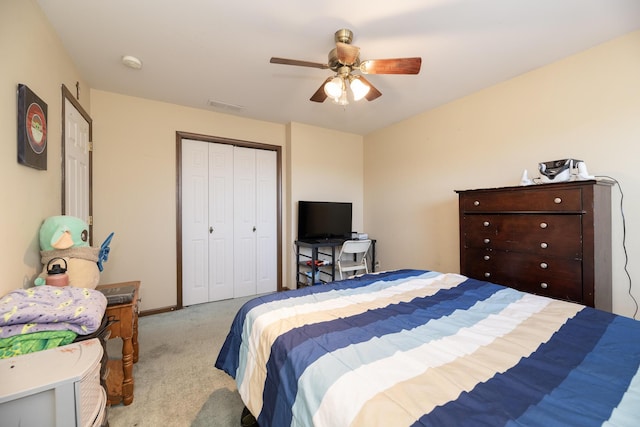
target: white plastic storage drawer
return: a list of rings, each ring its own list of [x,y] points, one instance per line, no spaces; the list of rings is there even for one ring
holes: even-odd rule
[[[95,425],[96,420],[104,418],[106,398],[105,393],[100,383],[100,365],[103,349],[99,339],[91,339],[51,349],[0,360],[0,424],[4,427],[62,427],[73,426],[82,427]]]

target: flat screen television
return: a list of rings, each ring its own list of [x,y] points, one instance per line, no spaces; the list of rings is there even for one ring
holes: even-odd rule
[[[349,238],[352,230],[352,203],[346,202],[329,202],[307,201],[299,201],[298,206],[298,240],[328,239],[341,238]]]

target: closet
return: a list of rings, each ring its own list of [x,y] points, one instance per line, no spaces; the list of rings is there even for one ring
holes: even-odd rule
[[[206,302],[277,291],[277,154],[273,151],[197,140],[183,139],[181,145],[181,173],[182,271],[182,296],[184,306]]]

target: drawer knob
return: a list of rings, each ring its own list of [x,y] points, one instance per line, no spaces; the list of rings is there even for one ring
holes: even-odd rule
[[[548,244],[546,242],[542,242],[540,245],[540,247],[544,249],[548,248]]]
[[[486,244],[490,243],[491,240],[488,238],[486,238],[482,241]]]
[[[545,229],[548,227],[548,224],[544,222],[543,222],[541,223],[540,224],[540,228]]]
[[[476,200],[476,201],[473,202],[474,207],[475,206],[479,206],[480,204],[480,202]]]
[[[484,221],[483,224],[483,226],[488,227],[490,225],[489,221]]]
[[[485,272],[484,275],[484,277],[488,277],[487,278],[491,276],[491,273],[489,272]]]
[[[554,197],[554,202],[555,204],[559,204],[562,203],[562,199],[560,197],[556,197],[555,199]]]
[[[548,264],[544,262],[542,262],[541,264],[540,262],[540,267],[544,269],[547,269],[548,268]]]
[[[484,255],[484,257],[483,257],[485,261],[486,261],[490,260],[490,256],[488,255]]]
[[[544,289],[547,289],[548,288],[548,284],[544,282],[542,282],[541,284],[540,282],[540,287]]]

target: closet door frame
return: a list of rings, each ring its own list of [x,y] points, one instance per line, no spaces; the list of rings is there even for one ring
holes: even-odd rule
[[[201,141],[210,143],[225,144],[241,147],[251,148],[272,151],[276,152],[277,165],[276,166],[277,181],[276,196],[276,201],[277,247],[277,292],[283,291],[282,282],[282,155],[282,148],[279,146],[249,141],[238,140],[227,138],[204,135],[181,131],[176,131],[176,226],[177,282],[176,286],[177,300],[176,309],[183,309],[182,278],[183,273],[182,244],[182,141],[185,139]]]

